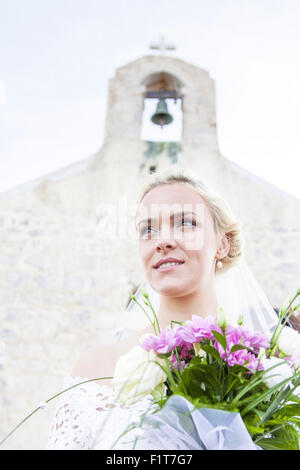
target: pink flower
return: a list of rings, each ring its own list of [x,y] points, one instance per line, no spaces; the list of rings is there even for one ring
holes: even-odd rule
[[[270,344],[270,339],[265,335],[257,333],[252,333],[252,332],[245,329],[241,328],[241,333],[245,341],[249,342],[251,349],[253,349],[254,353],[258,355],[260,348],[264,348],[265,349],[269,348]]]
[[[214,346],[218,351],[222,359],[227,362],[229,366],[240,365],[247,367],[251,371],[260,370],[263,368],[259,361],[257,356],[261,348],[266,349],[270,346],[270,342],[267,336],[249,331],[240,326],[239,327],[227,326],[225,333],[227,346],[226,352],[214,335],[212,331],[216,331],[223,335],[224,333],[217,323],[217,317],[209,316],[204,318],[193,315],[192,320],[188,320],[184,325],[176,325],[174,328],[168,327],[157,336],[153,335],[148,335],[140,340],[140,345],[147,351],[153,350],[158,354],[168,354],[179,346],[179,359],[185,367],[189,361],[194,357],[194,353],[191,353],[194,344],[204,341],[212,341]],[[171,370],[173,366],[179,370],[179,365],[175,354],[173,353],[171,357]],[[247,348],[231,352],[232,347],[236,345],[241,345]]]
[[[251,371],[260,370],[264,369],[259,362],[257,355],[261,347],[265,349],[269,347],[269,339],[264,335],[251,332],[240,327],[235,327],[229,326],[226,330],[226,341],[227,343],[226,352],[218,341],[214,341],[214,346],[218,351],[222,359],[227,362],[229,366],[240,365],[247,367]],[[236,345],[243,345],[251,350],[243,349],[231,352],[232,347]]]
[[[173,368],[176,368],[179,372],[180,368],[180,364],[179,364],[175,354],[173,354],[171,358],[170,369],[172,372]],[[186,366],[186,362],[184,360],[180,360],[182,368],[184,369]]]
[[[190,350],[193,350],[193,344],[189,343],[183,343],[181,348],[180,355],[180,359],[185,359],[189,360],[193,358],[194,356],[194,354],[192,354],[191,355]]]
[[[262,370],[263,368],[261,363],[260,365],[258,358],[253,354],[245,349],[237,351],[236,351],[230,354],[229,355],[227,361],[228,365],[232,367],[233,366],[237,364],[242,365],[246,367],[251,371],[254,372],[258,369],[258,370]]]
[[[208,316],[204,318],[197,316],[193,315],[192,320],[188,320],[185,325],[180,332],[182,339],[187,342],[193,344],[199,342],[206,339],[209,340],[214,339],[214,334],[213,336],[212,330],[218,331],[222,334],[222,331],[217,323],[217,318],[212,316]]]
[[[181,337],[177,330],[181,327],[175,328],[167,327],[165,331],[161,331],[158,336],[152,335],[148,335],[140,341],[141,347],[148,351],[153,350],[158,354],[167,354],[172,351],[175,347],[180,346],[183,342]]]

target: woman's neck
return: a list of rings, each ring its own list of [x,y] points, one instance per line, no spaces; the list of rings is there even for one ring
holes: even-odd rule
[[[217,300],[214,288],[208,289],[206,287],[205,292],[197,291],[191,294],[181,297],[176,297],[160,296],[160,306],[158,314],[158,318],[160,326],[160,329],[165,330],[166,327],[171,324],[171,321],[181,322],[192,319],[192,315],[196,315],[206,317],[210,315],[215,316],[217,315]]]

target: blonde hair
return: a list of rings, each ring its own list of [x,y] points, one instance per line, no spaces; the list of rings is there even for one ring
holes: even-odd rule
[[[230,248],[228,253],[222,260],[223,265],[220,271],[217,267],[215,272],[223,272],[240,262],[243,254],[244,241],[241,232],[241,222],[236,218],[231,209],[225,200],[207,188],[190,169],[179,167],[174,165],[163,171],[153,173],[149,176],[146,185],[142,188],[138,203],[141,203],[146,194],[158,186],[178,183],[186,185],[198,193],[206,203],[213,219],[215,231],[222,236],[226,235],[230,243]]]

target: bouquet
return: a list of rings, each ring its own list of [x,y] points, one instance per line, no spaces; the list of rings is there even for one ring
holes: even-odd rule
[[[137,448],[141,440],[143,449],[201,450],[233,449],[299,450],[300,432],[300,334],[286,325],[289,318],[300,307],[292,305],[300,294],[299,288],[297,294],[280,309],[278,323],[273,333],[268,335],[251,332],[244,328],[241,316],[237,325],[230,325],[221,306],[217,317],[206,317],[194,316],[186,322],[172,322],[166,331],[161,331],[158,320],[147,293],[143,293],[144,302],[154,315],[152,320],[142,305],[138,303],[147,316],[153,326],[154,334],[141,336],[139,345],[120,357],[116,365],[113,383],[120,402],[131,404],[146,396],[153,395],[148,411],[142,414],[139,420],[131,423],[113,444],[112,449],[124,434],[129,433],[134,436],[133,448]],[[1,441],[0,446],[25,422],[48,403],[69,390],[82,384],[112,377],[98,377],[83,381],[68,388],[43,401],[10,432]]]
[[[300,307],[291,307],[300,293],[300,288],[293,299],[280,309],[278,323],[272,335],[258,334],[245,329],[241,318],[237,325],[229,324],[223,309],[219,308],[218,317],[206,317],[194,316],[186,322],[174,322],[164,331],[160,331],[159,324],[147,293],[143,291],[144,303],[152,310],[154,334],[140,337],[140,344],[119,358],[116,366],[113,383],[120,400],[125,403],[133,403],[141,397],[151,393],[157,406],[154,412],[145,413],[138,423],[131,424],[126,432],[135,430],[134,449],[142,438],[144,448],[155,449],[158,444],[160,449],[234,449],[299,450],[300,434],[300,334],[286,325],[289,316]]]

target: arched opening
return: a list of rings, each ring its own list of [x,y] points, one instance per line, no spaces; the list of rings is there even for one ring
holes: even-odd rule
[[[144,101],[144,106],[141,129],[141,139],[146,141],[159,142],[180,142],[182,135],[182,89],[183,83],[175,76],[166,72],[158,72],[147,76],[141,83],[145,86]],[[155,124],[151,119],[156,113],[159,102],[165,106],[166,112],[172,118],[172,123],[160,125],[158,118]]]

